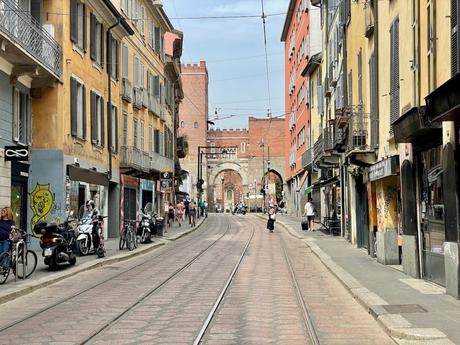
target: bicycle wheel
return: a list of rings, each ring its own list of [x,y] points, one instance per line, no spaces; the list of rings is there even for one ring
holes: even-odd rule
[[[8,278],[10,270],[11,265],[10,256],[8,252],[7,252],[0,254],[0,284],[4,284]]]
[[[33,274],[37,266],[37,260],[38,262],[37,256],[35,252],[31,250],[27,250],[25,258],[25,278],[27,278],[32,274]],[[22,264],[23,264],[21,255],[19,255],[18,258],[19,269],[18,274],[18,278],[23,278],[23,273]],[[15,271],[16,267],[14,265],[13,267],[13,273],[17,273]]]
[[[122,250],[124,247],[126,242],[124,238],[122,237],[124,236],[120,236],[119,241],[119,250]]]
[[[126,237],[126,241],[127,247],[131,252],[134,248],[135,234],[133,232],[131,228],[127,230]]]

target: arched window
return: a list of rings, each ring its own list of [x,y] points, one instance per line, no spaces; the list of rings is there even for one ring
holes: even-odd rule
[[[241,142],[241,152],[244,153],[246,148],[246,143],[245,142]]]
[[[184,121],[181,121],[180,123],[180,127],[183,128],[184,128],[185,124]]]
[[[198,122],[194,122],[194,128],[198,128]]]

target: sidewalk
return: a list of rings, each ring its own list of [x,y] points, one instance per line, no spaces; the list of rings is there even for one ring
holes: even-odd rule
[[[366,251],[357,248],[342,237],[334,236],[317,231],[312,232],[302,231],[299,218],[283,215],[279,215],[276,223],[286,228],[290,234],[304,241],[325,265],[344,285],[357,300],[378,320],[385,330],[400,344],[460,344],[460,301],[445,294],[445,289],[435,284],[408,276],[396,269],[379,263],[368,255]]]
[[[34,273],[28,278],[24,280],[19,279],[15,283],[13,273],[10,271],[10,275],[4,285],[0,285],[0,304],[27,294],[84,271],[115,263],[116,262],[127,260],[133,257],[147,253],[158,247],[175,240],[192,232],[199,228],[202,224],[205,218],[199,218],[195,228],[191,228],[187,222],[184,222],[180,228],[177,222],[170,228],[165,228],[166,232],[163,237],[153,236],[151,244],[139,244],[137,248],[132,251],[127,249],[119,250],[119,238],[111,238],[105,241],[106,255],[104,258],[98,258],[94,253],[86,256],[77,256],[77,262],[74,267],[64,266],[55,272],[49,271],[48,266],[44,262],[41,251],[36,252],[38,260],[37,267]]]

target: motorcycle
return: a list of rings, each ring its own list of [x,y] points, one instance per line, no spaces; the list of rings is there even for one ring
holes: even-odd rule
[[[69,216],[66,221],[62,224],[57,225],[56,223],[42,221],[37,223],[34,228],[34,232],[42,235],[40,239],[40,246],[42,249],[42,255],[44,258],[44,263],[49,266],[50,270],[55,270],[60,266],[68,263],[71,266],[75,265],[76,261],[76,256],[74,252],[74,242],[75,236],[74,231],[69,224]],[[71,216],[74,213],[70,213]]]
[[[105,254],[105,250],[103,238],[103,217],[99,215],[94,217],[92,213],[87,211],[84,205],[80,207],[79,216],[79,222],[77,227],[78,233],[76,242],[78,250],[80,255],[84,256],[89,254],[92,246],[94,251],[99,257],[103,257]],[[95,238],[93,234],[93,225],[96,224],[99,237],[99,243],[95,243]]]
[[[242,205],[239,205],[235,207],[232,213],[233,215],[236,214],[241,214],[245,215],[247,212],[246,206]]]
[[[157,220],[153,217],[152,212],[153,210],[152,203],[147,203],[143,211],[140,211],[140,219],[137,231],[137,235],[139,239],[140,243],[150,243],[152,234],[154,231],[154,219]]]

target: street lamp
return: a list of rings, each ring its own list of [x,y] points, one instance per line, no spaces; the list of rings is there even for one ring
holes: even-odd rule
[[[257,202],[256,195],[257,185],[257,181],[258,180],[254,179],[254,204],[256,212],[257,214]]]
[[[224,214],[225,210],[224,195],[224,178],[222,175],[221,180],[222,185],[221,190],[221,201],[222,211]]]

